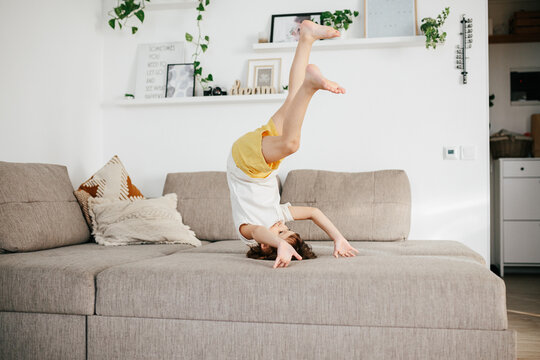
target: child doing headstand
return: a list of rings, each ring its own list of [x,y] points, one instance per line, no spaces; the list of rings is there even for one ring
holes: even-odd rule
[[[334,242],[334,256],[352,257],[359,251],[352,247],[330,220],[318,209],[313,207],[293,206],[289,203],[281,205],[278,185],[277,170],[282,159],[296,152],[299,147],[302,123],[311,98],[320,89],[343,95],[346,91],[336,83],[325,79],[316,65],[308,64],[312,44],[316,40],[340,36],[340,31],[305,20],[300,26],[300,36],[289,76],[289,93],[284,103],[265,125],[240,137],[233,145],[227,166],[227,178],[230,192],[234,225],[241,239],[251,248],[246,256],[261,259],[275,259],[274,268],[287,267],[293,256],[297,259],[316,257],[309,246],[303,242],[299,235],[290,230],[284,223],[293,220],[311,220],[329,235]]]

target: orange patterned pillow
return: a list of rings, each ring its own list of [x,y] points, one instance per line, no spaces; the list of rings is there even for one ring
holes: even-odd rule
[[[130,199],[143,199],[145,198],[136,186],[132,184],[131,180],[119,158],[116,154],[109,162],[82,184],[79,187],[74,193],[81,207],[89,227],[92,228],[92,223],[89,215],[88,204],[88,199],[91,197],[115,199],[123,200]]]

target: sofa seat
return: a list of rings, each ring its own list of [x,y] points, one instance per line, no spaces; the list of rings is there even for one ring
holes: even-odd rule
[[[118,316],[150,318],[328,325],[373,326],[486,330],[507,330],[507,324],[504,282],[486,268],[480,256],[458,242],[412,241],[390,243],[354,242],[361,254],[353,258],[335,258],[331,256],[332,247],[330,242],[313,242],[314,251],[320,256],[316,259],[294,262],[286,269],[272,269],[272,261],[251,260],[245,256],[246,247],[237,240],[216,243],[163,257],[114,266],[97,275],[96,314],[104,316]]]
[[[0,311],[90,315],[94,314],[95,292],[95,276],[100,272],[112,266],[147,259],[161,257],[180,251],[193,248],[189,245],[178,244],[170,245],[146,245],[111,247],[98,245],[94,242],[63,247],[35,252],[4,254],[0,255]]]

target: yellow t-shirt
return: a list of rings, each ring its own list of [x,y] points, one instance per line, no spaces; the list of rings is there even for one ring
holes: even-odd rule
[[[262,137],[267,136],[279,136],[274,123],[271,118],[268,123],[253,131],[247,133],[238,139],[232,146],[232,156],[235,163],[244,173],[252,178],[266,178],[270,173],[278,168],[282,160],[270,163],[267,163],[262,153]]]

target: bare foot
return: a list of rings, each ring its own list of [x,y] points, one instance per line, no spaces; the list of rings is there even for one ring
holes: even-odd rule
[[[304,83],[309,86],[313,89],[320,90],[320,89],[329,91],[338,94],[345,94],[345,89],[338,84],[325,78],[322,74],[317,66],[313,64],[309,64],[306,68],[306,73]]]
[[[329,26],[325,26],[317,24],[309,20],[303,20],[300,29],[300,37],[306,37],[312,40],[333,38],[341,35],[339,31]]]

